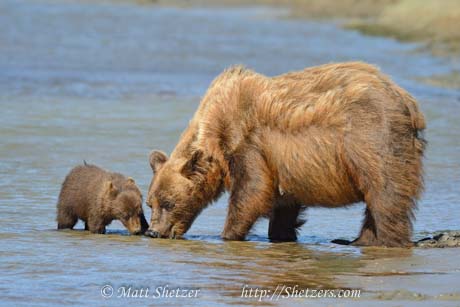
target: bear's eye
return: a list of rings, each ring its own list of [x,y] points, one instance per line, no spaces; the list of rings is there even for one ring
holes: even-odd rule
[[[172,210],[174,206],[174,203],[169,201],[163,201],[160,203],[160,207],[168,211]]]

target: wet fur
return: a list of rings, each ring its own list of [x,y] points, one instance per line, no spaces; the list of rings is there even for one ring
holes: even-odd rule
[[[318,66],[270,78],[239,66],[228,69],[213,81],[188,127],[184,132],[171,157],[156,165],[157,171],[149,191],[149,198],[153,203],[158,195],[176,203],[183,203],[169,210],[169,219],[175,226],[180,224],[179,233],[185,233],[199,212],[221,194],[224,188],[231,193],[227,217],[222,237],[231,240],[243,240],[256,220],[262,216],[270,218],[269,237],[274,241],[296,240],[296,230],[303,222],[297,218],[303,208],[318,206],[333,208],[345,206],[361,201],[366,203],[365,217],[360,235],[352,244],[383,246],[409,246],[416,203],[423,189],[422,160],[425,144],[421,133],[425,127],[424,118],[414,98],[384,75],[376,67],[360,62],[351,62]],[[180,176],[189,178],[185,185],[178,184]]]

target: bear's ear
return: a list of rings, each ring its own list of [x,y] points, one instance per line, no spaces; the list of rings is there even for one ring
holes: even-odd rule
[[[135,185],[135,181],[132,177],[128,177],[127,180],[128,183],[131,184]]]
[[[204,171],[199,167],[198,163],[202,158],[204,154],[201,150],[197,150],[192,153],[191,157],[183,166],[181,170],[181,172],[185,177],[189,178],[193,175],[197,172],[197,171],[202,172]]]
[[[158,171],[164,164],[168,159],[167,155],[164,153],[160,151],[155,150],[151,152],[149,158],[150,165],[154,173],[158,172]]]
[[[112,181],[108,181],[106,184],[106,190],[107,194],[111,196],[112,197],[116,197],[117,193],[118,195],[118,190],[116,188],[113,184]]]

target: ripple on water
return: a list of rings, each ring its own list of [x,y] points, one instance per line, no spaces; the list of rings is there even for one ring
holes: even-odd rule
[[[275,289],[279,284],[313,288],[360,288],[365,292],[365,300],[344,300],[343,304],[368,304],[370,300],[390,301],[396,305],[406,305],[419,298],[431,306],[434,300],[459,299],[455,286],[460,282],[456,250],[406,250],[359,248],[331,244],[330,240],[338,238],[354,239],[358,234],[364,208],[362,203],[344,210],[311,209],[306,214],[307,222],[299,233],[299,243],[268,243],[266,220],[257,224],[246,242],[223,242],[219,236],[225,222],[227,194],[200,215],[184,240],[159,240],[129,235],[120,222],[112,222],[106,235],[93,235],[86,231],[56,231],[55,210],[60,185],[70,169],[84,160],[135,178],[145,196],[152,176],[147,155],[155,147],[170,153],[190,119],[210,81],[226,66],[240,62],[269,75],[332,61],[363,60],[376,64],[417,97],[427,118],[426,192],[420,202],[415,225],[415,239],[441,229],[457,229],[460,216],[458,205],[460,130],[458,92],[431,87],[417,82],[414,78],[451,70],[453,64],[425,55],[410,52],[414,46],[400,44],[392,40],[366,37],[339,29],[334,24],[275,19],[271,9],[175,9],[116,2],[2,0],[0,6],[0,69],[1,140],[0,153],[0,290],[3,304],[47,306],[78,305],[125,305],[133,301],[119,300],[102,301],[99,288],[104,284],[152,287],[164,285],[201,288],[200,299],[181,302],[192,306],[265,305],[303,306],[306,300],[263,302],[241,298],[242,285]],[[178,305],[177,301],[161,300],[158,305]],[[151,209],[143,207],[149,217]],[[327,300],[320,303],[336,304]]]

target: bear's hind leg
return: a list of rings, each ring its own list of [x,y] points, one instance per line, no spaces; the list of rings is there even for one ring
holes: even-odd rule
[[[351,244],[358,246],[375,246],[398,247],[407,247],[412,246],[411,238],[412,230],[413,209],[415,206],[414,200],[410,197],[406,197],[398,195],[391,191],[386,190],[375,193],[370,192],[365,198],[367,206],[363,226],[359,237]]]
[[[371,142],[357,142],[364,145],[357,147],[349,146],[343,157],[349,175],[353,180],[356,187],[362,194],[367,207],[365,212],[365,216],[360,236],[350,244],[360,246],[376,246],[399,247],[411,246],[413,211],[416,205],[417,192],[420,186],[420,176],[414,171],[415,176],[412,175],[412,171],[406,160],[402,160],[392,156],[390,152],[379,154]]]
[[[270,241],[275,242],[288,242],[297,240],[297,232],[298,228],[302,226],[306,222],[298,217],[301,211],[301,207],[293,202],[292,203],[282,204],[279,203],[275,204],[270,217],[268,235]]]
[[[374,219],[372,216],[371,211],[366,207],[365,214],[363,224],[358,238],[352,241],[344,239],[335,239],[330,242],[342,245],[344,245],[367,246],[374,246],[379,245],[377,241],[377,232]]]
[[[365,210],[365,214],[363,224],[358,238],[351,242],[349,242],[350,244],[360,246],[367,246],[378,245],[377,242],[377,232],[375,222],[370,210],[367,207]]]

